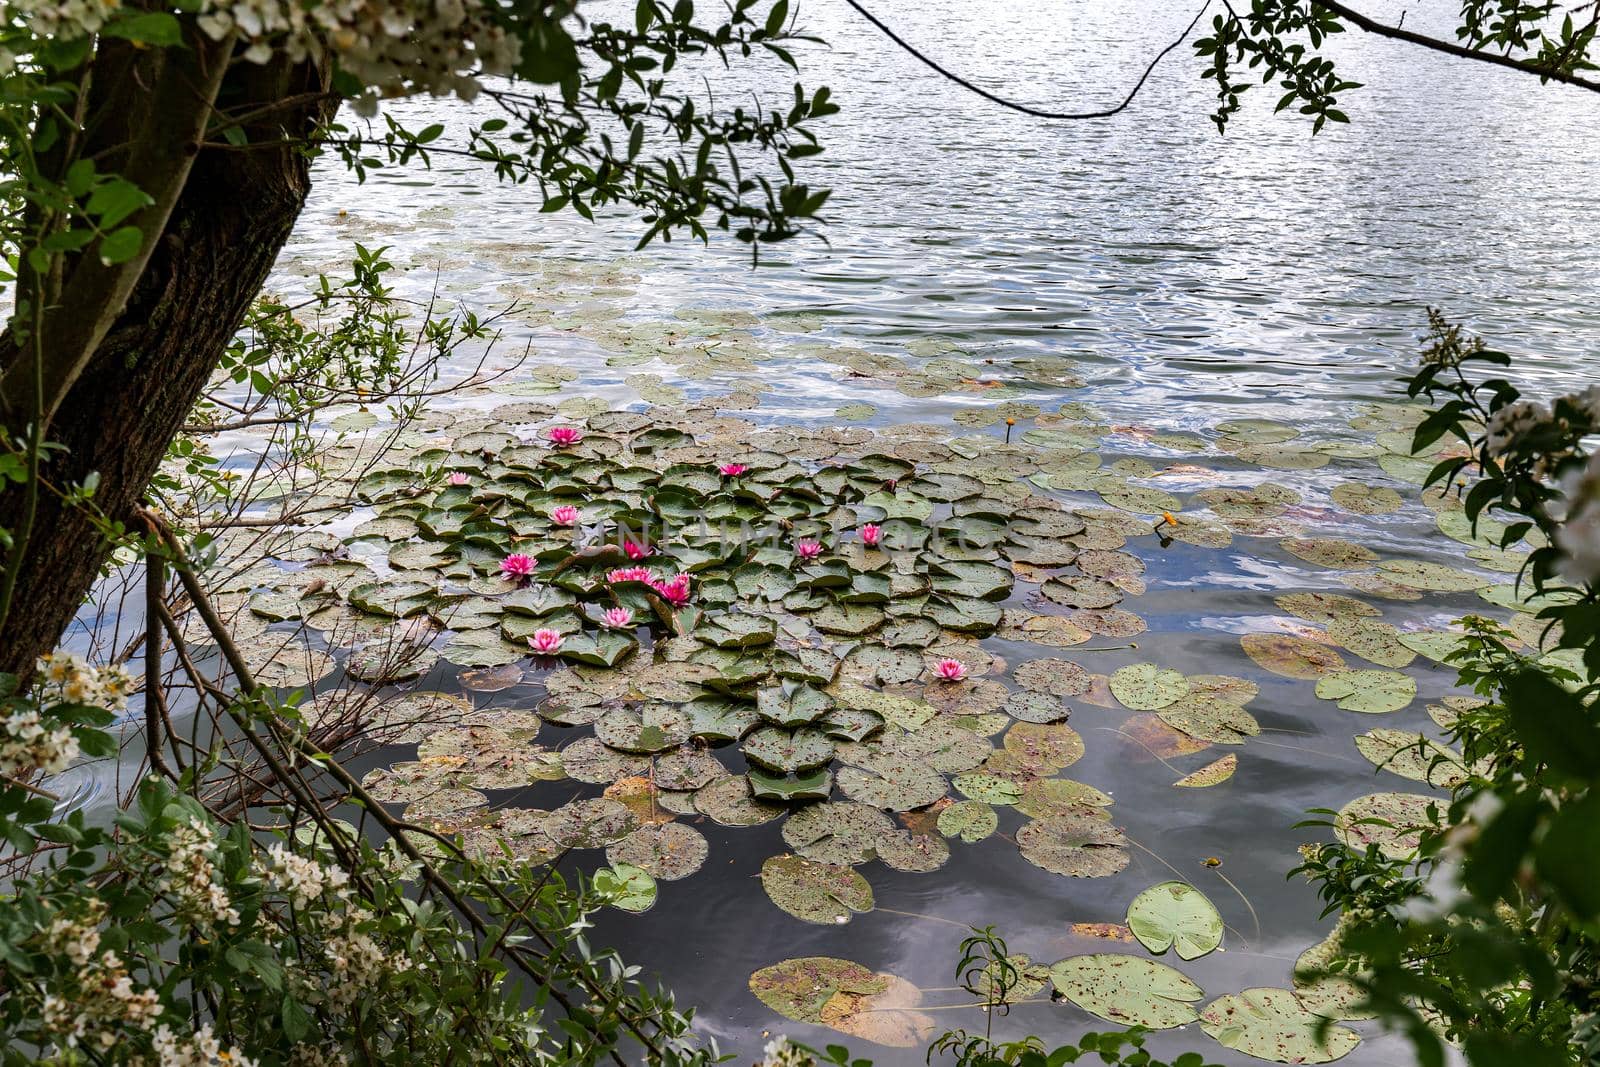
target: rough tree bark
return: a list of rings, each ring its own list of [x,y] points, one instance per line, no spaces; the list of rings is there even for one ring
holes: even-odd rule
[[[129,522],[168,446],[187,417],[290,234],[310,189],[310,161],[302,148],[273,142],[302,141],[337,106],[318,70],[284,62],[260,66],[236,62],[223,84],[218,107],[233,113],[256,112],[259,116],[246,126],[249,144],[241,149],[201,147],[160,238],[123,309],[60,408],[46,436],[67,449],[49,461],[45,476],[55,485],[71,484],[99,471],[96,504],[111,519]],[[40,493],[33,537],[25,555],[10,615],[0,633],[0,670],[28,675],[39,657],[56,646],[104,566],[110,547],[84,512],[64,506],[53,492]],[[12,486],[0,494],[0,528],[18,529],[24,494]],[[9,333],[0,336],[0,367],[10,367],[22,356]],[[14,433],[20,430],[14,415],[7,419]]]

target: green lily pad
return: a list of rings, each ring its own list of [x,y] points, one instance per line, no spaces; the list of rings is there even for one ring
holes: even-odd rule
[[[1216,908],[1202,892],[1187,883],[1166,880],[1137,895],[1128,907],[1126,923],[1143,946],[1157,956],[1173,948],[1181,959],[1192,960],[1208,954],[1221,946],[1224,924]]]
[[[1392,626],[1376,620],[1361,618],[1338,618],[1328,624],[1328,634],[1342,647],[1367,661],[1391,668],[1404,667],[1415,659],[1416,653],[1400,641],[1401,634]]]
[[[698,811],[724,826],[751,826],[764,824],[780,817],[790,810],[787,806],[760,801],[752,796],[750,786],[745,776],[729,776],[715,779],[695,793],[695,806]]]
[[[1111,693],[1125,706],[1133,710],[1153,711],[1170,705],[1183,698],[1189,692],[1189,684],[1180,672],[1159,667],[1151,663],[1140,663],[1117,669],[1110,677],[1109,685]]]
[[[1360,1042],[1359,1035],[1344,1026],[1328,1025],[1326,1020],[1306,1009],[1291,990],[1259,987],[1223,996],[1206,1006],[1200,1013],[1201,1028],[1222,1045],[1260,1059],[1289,1064],[1314,1064],[1331,1062],[1349,1054]]]
[[[968,799],[954,803],[939,813],[937,824],[939,832],[947,837],[957,838],[969,844],[989,837],[998,827],[998,817],[993,807],[980,801]]]
[[[1231,778],[1237,768],[1237,756],[1231,753],[1181,778],[1172,784],[1177,787],[1207,787],[1219,784]]]
[[[1330,495],[1335,503],[1346,510],[1363,515],[1377,515],[1390,513],[1400,509],[1403,502],[1399,494],[1390,488],[1355,482],[1344,482],[1336,485],[1330,490]]]
[[[1362,569],[1377,561],[1378,555],[1365,547],[1351,542],[1332,538],[1311,539],[1287,538],[1280,542],[1285,551],[1307,562],[1332,569]]]
[[[665,822],[642,826],[611,844],[606,851],[607,861],[614,867],[624,864],[636,866],[659,880],[669,881],[683,879],[702,867],[709,849],[706,838],[698,831],[680,822]]]
[[[829,957],[807,957],[787,960],[757,971],[749,978],[749,989],[775,1013],[794,1021],[816,1025],[823,1025],[825,1008],[841,994],[860,996],[883,993],[888,987],[887,978],[851,961]]]
[[[1396,583],[1413,589],[1443,592],[1463,592],[1476,590],[1492,585],[1492,581],[1446,565],[1426,561],[1410,560],[1386,560],[1379,564],[1378,569],[1383,576]]]
[[[1125,846],[1127,839],[1123,833],[1103,820],[1089,815],[1071,814],[1030,821],[1017,832],[1016,840],[1023,857],[1036,866],[1054,873],[1072,877],[1100,877],[1116,874],[1126,866],[1129,860]]]
[[[787,730],[773,726],[762,726],[746,737],[741,747],[745,757],[753,763],[768,770],[785,773],[821,767],[834,757],[835,747],[833,740],[820,730],[809,728]]]
[[[1247,634],[1240,638],[1243,649],[1259,666],[1276,674],[1295,679],[1314,680],[1346,670],[1346,663],[1337,651],[1304,638],[1283,634]]]
[[[869,861],[876,856],[878,847],[896,830],[892,819],[881,811],[863,804],[847,801],[821,803],[795,811],[783,825],[783,839],[792,851],[803,857],[817,862],[851,866]]]
[[[1376,617],[1382,613],[1378,609],[1356,598],[1332,593],[1313,592],[1281,595],[1275,598],[1275,604],[1288,613],[1314,623],[1327,624],[1343,619],[1367,617]]]
[[[1459,753],[1419,733],[1387,729],[1375,729],[1355,737],[1354,742],[1359,752],[1377,767],[1409,779],[1445,789],[1453,788],[1470,777]]]
[[[1023,789],[1022,797],[1013,804],[1019,812],[1035,819],[1045,819],[1057,816],[1090,814],[1101,817],[1095,810],[1111,806],[1112,798],[1095,787],[1069,779],[1046,778],[1030,781]]]
[[[804,921],[824,925],[833,925],[847,923],[854,913],[872,911],[874,900],[871,885],[853,867],[816,862],[788,854],[770,857],[764,862],[761,871],[762,886],[773,903],[786,912]]]
[[[1405,860],[1414,856],[1419,848],[1422,832],[1439,824],[1439,819],[1430,816],[1430,810],[1443,814],[1447,809],[1447,803],[1439,798],[1414,793],[1382,792],[1355,798],[1338,811],[1334,821],[1335,833],[1349,847],[1361,852],[1374,843],[1383,854],[1393,859]]]
[[[637,913],[647,911],[657,900],[657,882],[647,871],[640,867],[624,863],[596,871],[593,877],[593,884],[596,891],[606,896],[610,905],[621,910]]]
[[[1365,713],[1386,713],[1400,710],[1409,705],[1416,695],[1416,680],[1403,673],[1385,670],[1348,670],[1326,675],[1318,680],[1315,690],[1317,698],[1337,700],[1340,709]]]
[[[954,787],[969,799],[991,805],[1012,805],[1022,798],[1023,790],[1016,782],[987,773],[973,772],[956,776],[953,780]]]
[[[1177,703],[1161,708],[1156,714],[1168,725],[1198,739],[1223,744],[1242,744],[1247,738],[1260,734],[1261,728],[1255,717],[1243,708],[1231,702],[1207,697],[1189,697]]]
[[[1094,954],[1068,958],[1050,966],[1050,979],[1056,990],[1075,1005],[1103,1019],[1124,1026],[1138,1026],[1154,1030],[1168,1029],[1196,1021],[1198,1016],[1194,1006],[1205,994],[1201,987],[1170,966],[1136,956],[1116,954]]]
[[[1080,696],[1089,691],[1090,683],[1089,674],[1078,664],[1068,660],[1051,658],[1029,661],[1018,665],[1014,672],[1014,678],[1018,685],[1029,691],[1063,697]]]

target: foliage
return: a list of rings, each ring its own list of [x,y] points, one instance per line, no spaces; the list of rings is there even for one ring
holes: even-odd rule
[[[1595,91],[1600,85],[1583,76],[1597,68],[1591,52],[1600,23],[1600,13],[1589,3],[1529,3],[1464,0],[1451,39],[1405,28],[1403,14],[1396,25],[1385,24],[1331,0],[1252,0],[1244,11],[1225,3],[1224,12],[1211,19],[1211,34],[1195,42],[1196,55],[1210,63],[1201,76],[1216,82],[1218,106],[1211,118],[1221,132],[1242,106],[1242,97],[1257,74],[1261,85],[1280,91],[1274,110],[1293,108],[1311,119],[1314,133],[1328,122],[1343,123],[1350,121],[1339,105],[1339,95],[1362,85],[1340,75],[1329,46],[1351,27],[1464,59],[1484,62]]]
[[[1595,465],[1585,443],[1600,427],[1600,388],[1558,398],[1549,406],[1528,400],[1504,377],[1479,377],[1480,368],[1506,367],[1512,361],[1434,315],[1421,367],[1410,380],[1409,393],[1434,401],[1433,413],[1415,431],[1418,452],[1449,435],[1465,447],[1436,464],[1429,483],[1462,491],[1462,506],[1475,531],[1495,529],[1502,548],[1524,538],[1535,546],[1520,574],[1521,610],[1537,616],[1542,644],[1530,648],[1486,618],[1463,619],[1466,635],[1448,658],[1481,702],[1458,713],[1448,730],[1471,773],[1460,773],[1447,803],[1437,805],[1416,856],[1387,856],[1378,846],[1308,845],[1300,872],[1316,883],[1328,910],[1345,914],[1339,956],[1329,973],[1356,983],[1385,1022],[1406,1032],[1423,1067],[1446,1063],[1445,1042],[1460,1045],[1473,1067],[1589,1063],[1600,1053],[1600,898],[1592,861],[1600,845],[1600,646],[1595,639],[1600,607],[1588,520],[1596,506]]]

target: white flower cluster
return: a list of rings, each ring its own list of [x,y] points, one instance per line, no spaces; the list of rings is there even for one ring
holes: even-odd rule
[[[330,891],[342,900],[349,875],[341,868],[324,866],[312,859],[296,855],[281,844],[274,844],[269,850],[267,866],[263,873],[265,880],[275,888],[285,893],[296,908],[303,909]]]
[[[156,1032],[153,1039],[153,1050],[161,1067],[255,1067],[255,1061],[236,1048],[222,1049],[209,1024],[204,1025],[192,1037],[179,1038],[164,1023]]]
[[[175,829],[169,837],[170,848],[166,868],[160,879],[161,890],[172,894],[178,901],[178,913],[209,934],[219,925],[238,926],[240,918],[219,878],[212,856],[215,848],[215,838],[209,826],[196,820]]]
[[[755,1067],[816,1067],[816,1062],[814,1058],[790,1043],[786,1036],[781,1035],[766,1044],[764,1051],[764,1059]]]
[[[17,20],[35,37],[78,37],[98,32],[121,7],[121,0],[10,0],[0,4],[0,26]],[[16,56],[0,45],[0,76],[7,75],[14,69]]]
[[[97,902],[87,915],[76,919],[57,917],[45,931],[46,944],[49,951],[66,956],[73,966],[81,970],[93,960],[98,949],[100,941],[99,925],[104,913],[104,907]]]
[[[117,711],[125,709],[128,695],[134,687],[134,679],[119,665],[96,668],[89,665],[79,656],[57,652],[40,658],[38,670],[43,681],[42,699],[86,705]]]
[[[1577,583],[1600,583],[1600,450],[1589,457],[1586,466],[1565,479],[1563,486],[1567,502],[1567,515],[1554,540],[1562,555],[1561,570],[1566,577]],[[1600,389],[1589,392],[1600,394]]]
[[[366,933],[355,932],[334,935],[328,939],[324,947],[335,983],[325,991],[331,1002],[340,1008],[348,1008],[362,992],[375,986],[387,975],[409,969],[411,960],[402,958],[391,965],[380,945]]]
[[[163,1010],[155,989],[136,989],[122,961],[115,952],[107,951],[81,968],[76,976],[79,992],[69,1001],[55,994],[44,996],[42,1016],[45,1027],[60,1038],[67,1047],[74,1048],[82,1044],[109,1050],[117,1043],[121,1026],[127,1024],[148,1031]]]
[[[1517,400],[1500,408],[1490,416],[1486,429],[1486,445],[1491,455],[1498,456],[1506,454],[1517,439],[1525,435],[1538,426],[1549,421],[1551,417],[1550,410],[1541,403],[1525,400]]]
[[[379,97],[395,97],[425,90],[436,97],[452,93],[470,101],[481,89],[478,75],[509,75],[520,57],[519,43],[491,20],[481,0],[327,0],[313,5],[291,0],[211,0],[198,18],[202,30],[216,41],[236,32],[245,46],[244,59],[263,64],[280,51],[296,62],[309,58],[335,60],[341,69],[361,81],[368,91],[355,103],[363,113],[373,113]]]
[[[21,708],[5,718],[0,736],[0,775],[12,778],[26,778],[37,772],[48,774],[60,773],[79,756],[79,744],[68,727],[46,723],[35,708]]]

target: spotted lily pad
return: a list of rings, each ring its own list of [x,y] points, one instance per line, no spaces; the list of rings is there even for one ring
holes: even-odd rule
[[[1189,692],[1189,684],[1180,672],[1160,667],[1151,663],[1140,663],[1117,669],[1110,677],[1109,685],[1112,693],[1124,706],[1134,710],[1151,711],[1166,707],[1183,698]]]
[[[1288,538],[1279,543],[1286,551],[1307,562],[1332,569],[1363,569],[1379,559],[1377,554],[1361,545],[1338,539],[1308,539]]]
[[[947,837],[954,838],[970,843],[985,839],[998,828],[998,819],[994,808],[983,802],[971,799],[956,802],[939,813],[937,824],[939,832]]]
[[[1089,815],[1071,814],[1030,821],[1017,832],[1016,840],[1023,857],[1036,866],[1054,873],[1074,877],[1100,877],[1115,874],[1127,865],[1129,858],[1124,846],[1128,840],[1123,833],[1103,820]]]
[[[1056,990],[1075,1005],[1101,1018],[1123,1026],[1139,1026],[1154,1030],[1167,1029],[1193,1022],[1198,1018],[1194,1006],[1204,995],[1202,988],[1171,966],[1137,956],[1117,954],[1094,954],[1068,958],[1050,966],[1050,979]]]
[[[1334,821],[1335,832],[1348,847],[1361,852],[1374,843],[1384,855],[1394,859],[1408,859],[1416,854],[1424,830],[1438,825],[1439,820],[1430,815],[1430,811],[1442,814],[1448,805],[1439,798],[1413,793],[1383,792],[1356,798],[1339,810]]]
[[[1219,784],[1231,778],[1237,768],[1237,756],[1231,753],[1181,778],[1172,784],[1177,787],[1207,787]]]
[[[893,821],[883,812],[863,804],[845,801],[823,803],[797,810],[783,825],[783,840],[796,854],[816,862],[849,865],[864,863],[875,857],[877,848],[896,831]]]
[[[1129,906],[1126,919],[1128,926],[1147,950],[1158,955],[1172,948],[1181,959],[1192,960],[1208,954],[1220,946],[1224,928],[1222,919],[1216,908],[1202,892],[1187,883],[1166,880],[1137,895]]]
[[[1387,729],[1375,729],[1355,737],[1354,742],[1359,752],[1380,769],[1440,788],[1453,788],[1470,777],[1459,753],[1419,733]]]
[[[761,883],[770,899],[781,909],[806,922],[828,925],[847,923],[853,914],[872,910],[874,901],[871,885],[853,867],[814,862],[792,854],[768,857],[761,868]]]
[[[773,726],[763,726],[746,737],[741,749],[748,760],[768,770],[785,773],[821,767],[834,757],[835,747],[833,740],[820,730],[809,728],[787,730]]]
[[[615,867],[624,864],[634,865],[659,880],[670,881],[685,878],[700,869],[708,853],[708,845],[703,835],[693,828],[678,822],[666,822],[643,826],[611,844],[606,853],[608,863]]]
[[[1160,709],[1156,714],[1168,725],[1201,740],[1223,744],[1241,744],[1250,737],[1258,735],[1261,731],[1260,725],[1251,713],[1231,702],[1207,697],[1190,697]]]
[[[1304,1007],[1291,990],[1259,987],[1223,996],[1207,1005],[1199,1015],[1202,1029],[1222,1045],[1260,1059],[1289,1064],[1314,1064],[1334,1061],[1348,1054],[1360,1043],[1359,1035],[1345,1027],[1333,1025]]]
[[[1336,700],[1341,709],[1365,713],[1384,713],[1397,711],[1409,705],[1416,695],[1416,680],[1398,671],[1379,670],[1348,670],[1326,675],[1318,680],[1315,691],[1318,698]]]
[[[1290,678],[1313,680],[1345,670],[1347,665],[1337,651],[1304,638],[1282,634],[1246,634],[1241,639],[1241,645],[1250,658],[1266,670]]]
[[[638,913],[648,910],[656,902],[658,886],[655,879],[645,869],[626,863],[597,870],[593,877],[593,884],[596,891],[607,897],[610,905],[621,910]]]
[[[1089,689],[1089,674],[1079,665],[1066,659],[1040,659],[1019,664],[1014,673],[1017,684],[1030,691],[1064,697],[1080,696]]]

